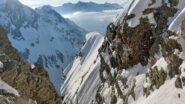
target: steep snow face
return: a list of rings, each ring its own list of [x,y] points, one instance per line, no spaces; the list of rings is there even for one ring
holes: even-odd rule
[[[81,50],[78,57],[76,57],[72,64],[66,69],[65,68],[65,73],[67,77],[65,78],[64,83],[61,88],[61,93],[64,98],[64,102],[68,104],[68,103],[81,104],[90,104],[92,99],[94,99],[94,97],[96,93],[96,91],[100,83],[99,73],[100,65],[100,58],[98,54],[98,50],[100,47],[103,41],[103,38],[101,34],[94,32],[90,33],[89,32],[86,36],[87,41]]]
[[[96,61],[100,72],[96,72],[97,76],[93,81],[85,77],[90,73],[86,71],[91,69],[87,68],[86,64],[90,67],[94,66],[88,63],[91,63],[83,57],[83,50],[82,53],[82,57],[76,58],[74,62],[67,68],[65,72],[67,76],[65,80],[65,85],[61,89],[62,94],[64,98],[64,102],[69,103],[71,102],[74,103],[86,104],[90,102],[94,104],[164,104],[183,104],[185,97],[185,71],[184,73],[185,65],[185,60],[184,56],[185,52],[185,43],[183,35],[185,34],[182,28],[184,28],[182,22],[184,23],[185,19],[184,12],[185,4],[184,0],[133,0],[127,8],[120,14],[115,22],[108,27],[107,34],[103,43],[102,47],[100,47],[99,52],[100,61]],[[99,87],[95,88],[96,94],[92,93],[91,98],[93,99],[89,99],[89,92],[95,83]],[[144,51],[146,52],[137,60],[132,60],[136,57],[135,55]],[[140,59],[140,58],[144,57],[145,64],[144,65]],[[149,44],[151,41],[153,40],[151,48]],[[141,47],[142,46],[141,50],[137,51],[134,51]],[[143,36],[144,39],[138,39]],[[141,37],[134,38],[139,35]],[[96,78],[100,78],[97,82]],[[88,83],[92,83],[91,87]],[[145,55],[150,55],[146,58]],[[137,48],[133,48],[134,45]],[[81,49],[84,50],[85,48]],[[88,93],[81,93],[86,92]]]
[[[184,0],[180,1],[180,2],[177,7],[178,7],[179,10],[178,11],[173,18],[171,18],[169,22],[169,26],[168,30],[172,31],[178,34],[179,35],[175,37],[178,37],[174,40],[177,40],[181,45],[183,49],[183,53],[181,55],[182,58],[185,59],[185,46],[184,42],[185,42],[184,38],[182,37],[182,33],[183,35],[181,28],[182,30],[181,26],[182,28],[182,23],[185,18],[185,1]]]
[[[142,11],[143,11],[148,7],[150,0],[135,0],[130,9],[128,12],[128,15],[135,14],[135,15],[134,19],[129,20],[128,22],[129,26],[135,27],[135,26],[139,24],[140,20],[138,19],[140,19],[142,15]],[[160,0],[156,0],[158,1]]]
[[[150,23],[155,24],[156,24],[155,20],[154,19],[153,13],[147,14],[143,14],[144,10],[149,9],[151,9],[159,7],[162,5],[162,0],[157,0],[153,3],[152,4],[152,0],[130,0],[126,8],[125,7],[122,13],[120,13],[120,14],[115,22],[115,24],[123,24],[121,23],[125,21],[122,20],[126,20],[126,21],[130,27],[137,27],[135,26],[139,25],[140,21],[140,18],[143,17],[147,17],[149,19]],[[135,15],[131,18],[129,19],[123,18],[126,16],[132,16],[130,15]],[[167,3],[169,2],[165,1],[163,1]]]
[[[115,22],[115,23],[108,26],[107,35],[100,50],[100,55],[101,59],[99,76],[100,74],[101,83],[96,94],[95,103],[102,104],[170,104],[183,104],[185,97],[184,93],[185,83],[185,79],[184,66],[185,60],[184,56],[185,52],[185,41],[183,35],[185,34],[183,29],[184,25],[183,24],[185,20],[185,4],[184,0],[133,0],[127,8],[121,13],[119,17]],[[143,54],[140,58],[144,57],[147,63],[143,65],[142,60],[133,60],[137,54],[147,49],[147,54]],[[155,38],[151,47],[148,45],[152,41],[153,35]],[[142,45],[143,49],[136,52],[136,50]],[[143,34],[145,39],[134,38],[138,36],[142,38]],[[145,57],[145,55],[149,55],[149,58]],[[149,28],[149,32],[147,32],[147,28]],[[133,46],[138,46],[134,49]],[[148,42],[145,40],[151,40]],[[148,50],[147,47],[150,47]]]
[[[0,90],[4,90],[8,93],[13,94],[16,96],[20,96],[17,90],[13,88],[6,83],[0,79]]]
[[[82,45],[85,39],[84,35],[85,31],[76,25],[72,22],[61,17],[58,13],[53,10],[48,6],[45,6],[39,9],[33,10],[26,6],[22,5],[19,1],[15,0],[5,0],[4,8],[0,8],[0,24],[8,31],[9,35],[9,39],[14,47],[21,53],[22,57],[26,59],[31,63],[38,63],[44,65],[48,72],[51,80],[54,84],[56,88],[56,89],[60,89],[62,70],[72,61],[75,55],[75,53],[79,51],[79,49]]]
[[[185,8],[182,9],[181,10],[180,8],[179,13],[178,12],[176,18],[172,19],[174,20],[170,23],[170,25],[168,29],[172,31],[180,34],[181,32],[181,26],[183,19],[184,21],[185,13]],[[185,6],[185,3],[184,4]]]

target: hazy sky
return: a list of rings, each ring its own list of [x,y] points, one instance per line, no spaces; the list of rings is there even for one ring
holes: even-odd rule
[[[18,0],[20,1],[24,4],[25,4],[33,8],[44,5],[48,5],[49,3],[49,5],[58,6],[64,4],[62,3],[73,2],[78,2],[79,0]],[[80,0],[81,1],[85,1],[86,2],[91,1],[99,3],[109,2],[112,3],[120,3],[121,4],[125,2],[126,1],[128,0]]]

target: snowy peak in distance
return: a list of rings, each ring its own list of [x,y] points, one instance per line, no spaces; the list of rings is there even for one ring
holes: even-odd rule
[[[8,34],[8,37],[14,48],[16,48],[20,53],[23,58],[27,60],[31,63],[34,64],[34,63],[41,64],[47,69],[50,79],[53,83],[55,86],[55,88],[59,90],[61,83],[61,78],[62,70],[74,59],[75,55],[79,50],[79,49],[83,44],[85,40],[85,35],[86,31],[78,26],[70,20],[66,19],[61,16],[54,10],[49,6],[45,6],[34,10],[20,3],[19,1],[15,0],[8,0],[2,1],[0,0],[1,4],[6,2],[6,5],[3,4],[4,7],[0,7],[0,25],[5,28]]]
[[[122,6],[118,4],[114,3],[108,3],[100,4],[93,2],[84,2],[80,1],[76,3],[66,3],[61,6],[55,7],[53,7],[54,9],[60,13],[65,14],[67,14],[77,12],[98,12],[106,10],[113,10],[122,8]]]

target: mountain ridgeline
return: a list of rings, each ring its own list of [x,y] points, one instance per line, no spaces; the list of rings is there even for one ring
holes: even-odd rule
[[[71,21],[64,18],[49,6],[43,6],[42,8],[38,8],[34,10],[22,4],[17,0],[4,0],[0,2],[0,25],[7,31],[8,37],[13,46],[20,52],[22,58],[27,60],[33,64],[42,64],[48,72],[49,76],[55,87],[59,91],[61,83],[61,77],[63,69],[72,61],[81,46],[84,44],[86,31],[81,28]]]
[[[128,7],[126,7],[116,20],[107,27],[107,33],[103,43],[99,49],[99,53],[96,59],[92,61],[96,67],[91,67],[90,65],[89,71],[79,78],[79,75],[71,75],[71,73],[67,73],[67,80],[65,80],[65,84],[71,87],[62,86],[61,90],[63,98],[63,102],[67,104],[71,102],[75,104],[157,104],[183,104],[185,97],[185,70],[185,42],[184,38],[185,4],[185,0],[133,0]],[[90,80],[87,75],[94,75],[95,72],[99,75],[93,76],[94,80]],[[72,83],[77,76],[80,83]],[[83,70],[89,66],[82,66],[79,70]],[[96,94],[91,93],[92,89],[97,91]],[[79,68],[79,66],[74,63],[70,66],[75,66]],[[74,62],[79,61],[76,58]],[[88,89],[85,88],[89,85]],[[95,71],[99,70],[99,72]]]
[[[4,85],[0,84],[0,90],[1,88],[0,95],[0,103],[3,104],[60,104],[60,98],[55,89],[52,83],[49,78],[48,74],[44,68],[40,65],[38,64],[34,66],[34,67],[26,61],[21,59],[21,58],[17,50],[13,48],[10,42],[9,42],[7,33],[3,27],[0,27],[0,40],[1,38],[0,45],[0,61],[3,65],[4,66],[0,68],[0,74],[1,80],[5,81],[7,83],[17,90],[19,94],[19,96],[7,92],[3,90],[2,89]],[[7,87],[7,91],[11,90]]]
[[[184,61],[184,48],[183,48],[185,40],[182,37],[183,32],[179,32],[183,26],[176,26],[175,22],[182,24],[182,22],[185,18],[178,18],[183,10],[185,5],[183,0],[133,0],[130,6],[124,16],[119,22],[108,25],[106,39],[103,44],[99,51],[101,59],[100,78],[102,83],[99,88],[95,97],[94,103],[103,104],[103,103],[110,104],[153,104],[157,103],[164,104],[183,104],[184,94]],[[172,30],[170,27],[174,26],[175,24],[176,30]]]
[[[0,65],[0,103],[5,104],[93,104],[184,104],[185,94],[185,0],[131,0],[129,5],[123,9],[122,13],[116,17],[117,19],[108,25],[105,38],[100,33],[94,32],[84,35],[87,32],[69,20],[64,18],[49,6],[44,6],[34,10],[22,4],[17,0],[1,0],[0,3]],[[87,3],[79,2],[76,4],[63,4],[65,5],[74,6],[75,9],[80,8],[81,11],[92,11],[87,8],[97,8],[93,11],[102,11],[112,7],[116,9],[121,7],[116,4],[96,4],[92,2]],[[61,93],[61,98],[56,92]],[[60,79],[64,80],[63,84]]]
[[[110,10],[121,9],[122,7],[121,5],[114,3],[110,3],[98,4],[94,2],[84,2],[80,1],[76,3],[65,3],[61,6],[55,7],[53,7],[55,10],[62,14],[68,14],[76,12],[100,12],[106,10]]]

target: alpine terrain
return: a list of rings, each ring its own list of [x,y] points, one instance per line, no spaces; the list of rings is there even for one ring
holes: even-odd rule
[[[86,30],[85,31],[69,20],[62,17],[49,6],[43,6],[42,8],[38,8],[34,10],[22,4],[17,0],[0,0],[0,25],[7,31],[8,37],[13,46],[21,53],[21,57],[27,60],[33,64],[42,64],[48,72],[50,78],[58,92],[61,84],[61,77],[63,69],[72,61],[79,49],[84,43]]]
[[[61,101],[59,96],[55,90],[53,84],[49,81],[49,77],[46,71],[47,70],[44,70],[42,66],[38,64],[34,65],[30,64],[26,61],[21,59],[17,50],[13,48],[11,44],[8,39],[8,35],[4,28],[0,26],[0,40],[1,38],[0,45],[0,95],[0,104],[61,104]]]
[[[98,33],[91,33],[87,35],[87,41],[76,58],[65,70],[64,83],[61,88],[61,92],[64,104],[184,104],[185,100],[185,39],[185,0],[132,0],[129,6],[123,10],[118,17],[117,20],[109,24],[106,35],[102,43],[102,37],[100,37]]]

